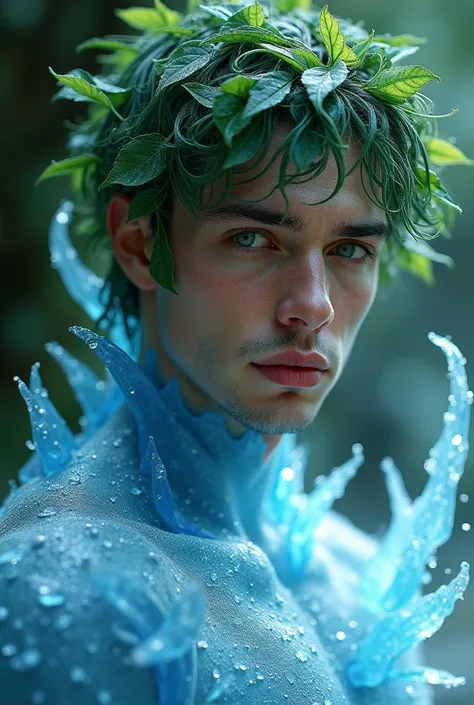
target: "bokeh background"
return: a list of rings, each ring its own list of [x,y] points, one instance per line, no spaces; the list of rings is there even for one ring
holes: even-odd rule
[[[48,71],[48,64],[61,74],[78,67],[98,73],[93,51],[75,54],[75,47],[87,38],[133,32],[114,15],[114,10],[134,3],[116,0],[0,0],[1,187],[0,192],[0,325],[1,345],[0,386],[0,500],[8,493],[8,481],[31,454],[24,442],[31,437],[27,412],[12,376],[16,375],[27,381],[31,364],[39,360],[43,379],[53,401],[76,433],[80,410],[60,370],[44,350],[46,341],[56,340],[101,373],[96,356],[68,331],[69,325],[90,325],[90,321],[65,292],[56,271],[50,268],[47,240],[48,224],[61,199],[69,196],[67,179],[49,180],[34,188],[34,181],[49,162],[66,156],[64,119],[76,119],[85,114],[85,105],[68,101],[50,102],[57,85]],[[440,432],[448,395],[447,369],[444,354],[427,340],[428,331],[451,336],[466,357],[471,390],[474,386],[474,289],[472,271],[474,256],[474,167],[458,166],[446,169],[444,181],[452,195],[465,209],[455,225],[453,240],[440,239],[431,244],[456,260],[455,270],[435,264],[436,285],[430,287],[407,273],[389,295],[378,299],[363,327],[346,370],[311,428],[298,436],[312,445],[306,490],[310,491],[314,477],[349,459],[353,442],[363,443],[367,460],[336,507],[365,530],[380,534],[386,529],[390,515],[380,462],[385,455],[393,458],[403,474],[412,497],[420,495],[427,477],[422,465]],[[454,136],[462,150],[474,158],[474,54],[472,36],[474,5],[470,0],[399,0],[395,4],[370,0],[333,0],[328,9],[335,14],[356,21],[363,17],[365,29],[394,34],[408,33],[428,38],[428,43],[403,63],[420,63],[439,75],[442,83],[429,83],[424,92],[435,101],[438,115],[459,107],[457,115],[439,122],[440,137]],[[426,663],[468,677],[468,685],[455,689],[435,688],[437,705],[471,705],[474,701],[474,584],[442,629],[426,643]],[[473,532],[465,525],[474,524],[474,492],[474,451],[470,453],[461,485],[453,537],[440,551],[428,592],[457,574],[462,559],[473,560]],[[169,7],[184,11],[184,1],[170,0]],[[81,253],[85,243],[75,241]]]

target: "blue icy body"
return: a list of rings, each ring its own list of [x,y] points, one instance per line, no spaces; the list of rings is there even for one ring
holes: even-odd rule
[[[71,328],[106,364],[105,382],[54,342],[46,346],[64,370],[86,416],[79,436],[72,434],[43,387],[38,363],[33,365],[29,384],[16,379],[30,415],[34,453],[19,473],[20,487],[11,481],[11,491],[0,511],[0,702],[10,705],[130,705],[202,705],[215,702],[233,705],[400,705],[433,702],[427,684],[462,685],[464,676],[425,666],[418,645],[439,629],[467,588],[470,568],[466,562],[448,585],[422,597],[421,586],[428,561],[452,534],[457,490],[467,456],[472,393],[468,388],[463,356],[451,340],[431,333],[428,339],[446,355],[451,393],[442,431],[426,462],[427,482],[421,496],[411,501],[391,457],[382,462],[391,501],[392,523],[382,541],[366,535],[331,508],[364,461],[362,445],[354,444],[350,460],[317,482],[310,496],[302,490],[308,452],[288,433],[265,462],[263,437],[250,430],[238,441],[228,434],[218,411],[195,416],[185,406],[176,379],[165,384],[157,378],[156,352],[149,350],[142,368],[136,362],[138,340],[129,345],[119,327],[107,339],[85,328]],[[66,233],[72,208],[66,202],[52,223],[50,246],[53,260],[72,296],[96,318],[101,282],[79,262]],[[241,522],[222,513],[212,480],[218,470],[226,480],[226,490]],[[253,499],[264,486],[266,499],[256,510]]]

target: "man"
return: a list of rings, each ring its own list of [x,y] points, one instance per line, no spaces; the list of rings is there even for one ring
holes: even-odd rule
[[[435,174],[427,171],[421,99],[416,89],[434,75],[418,66],[408,79],[390,69],[397,42],[384,44],[348,25],[345,38],[329,10],[286,13],[297,35],[292,35],[274,8],[254,5],[212,5],[181,20],[185,40],[202,24],[223,43],[216,51],[191,38],[158,68],[166,101],[148,81],[164,35],[132,44],[103,45],[133,55],[133,62],[105,81],[78,70],[60,79],[63,97],[91,96],[102,105],[75,136],[75,155],[60,168],[73,174],[98,215],[102,209],[115,260],[106,314],[119,304],[126,332],[135,317],[142,340],[138,364],[124,350],[88,329],[72,328],[103,360],[111,376],[106,390],[58,346],[49,348],[66,370],[89,419],[82,435],[74,439],[47,397],[35,365],[29,387],[18,381],[31,415],[36,454],[20,474],[23,485],[12,492],[3,509],[0,555],[2,654],[0,678],[9,705],[24,703],[225,703],[312,704],[432,702],[423,682],[458,684],[464,679],[421,666],[415,646],[439,627],[467,586],[467,564],[447,588],[421,599],[418,594],[427,559],[448,538],[446,506],[457,486],[444,473],[447,465],[461,475],[467,451],[469,396],[459,350],[445,339],[432,338],[456,363],[451,390],[465,416],[453,412],[445,436],[458,439],[456,460],[438,453],[439,466],[418,503],[410,507],[393,468],[386,468],[396,515],[390,541],[378,544],[329,509],[363,461],[361,447],[308,498],[301,490],[305,460],[292,435],[310,425],[342,372],[377,291],[383,265],[386,276],[397,258],[413,269],[434,256],[428,245],[408,245],[401,235],[437,221],[439,203],[454,207]],[[255,77],[236,71],[219,92],[211,79],[236,64],[217,64],[226,43],[248,49],[251,42],[267,51]],[[64,235],[50,249],[72,294],[93,297],[95,279],[77,263]],[[180,18],[158,2],[154,11],[124,15],[132,26],[177,26]],[[211,109],[222,139],[195,140]],[[311,165],[317,167],[311,178],[286,183],[276,191],[283,172],[300,175]],[[227,169],[211,169],[206,148],[218,159],[227,155]],[[71,219],[66,205],[58,213],[53,227],[65,227]],[[182,156],[197,169],[196,183],[177,156],[181,140]],[[185,105],[181,82],[193,75]],[[195,213],[193,198],[200,195],[203,208]],[[281,71],[284,59],[295,75]],[[443,198],[432,198],[428,182]],[[165,122],[175,120],[171,136]],[[287,96],[289,113],[280,107]],[[118,329],[111,318],[111,338]]]

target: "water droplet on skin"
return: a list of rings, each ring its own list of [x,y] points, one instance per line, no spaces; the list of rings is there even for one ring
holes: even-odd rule
[[[471,524],[467,522],[464,522],[461,527],[463,531],[467,532],[471,530]]]
[[[264,680],[264,676],[262,674],[258,673],[256,675],[257,680],[262,681],[260,680]]]
[[[216,573],[214,572],[212,572],[210,576],[212,581],[215,582],[217,581],[218,577]]]
[[[25,651],[12,657],[10,661],[10,666],[16,670],[27,670],[35,667],[39,665],[41,661],[41,656],[40,652],[36,649],[26,649]]]
[[[345,632],[341,631],[338,631],[336,634],[336,639],[340,641],[343,641],[346,637],[346,636]]]
[[[305,662],[309,659],[307,657],[303,652],[299,650],[296,654],[296,658],[298,658],[301,662]]]
[[[349,626],[351,629],[355,629],[356,628],[358,624],[357,621],[353,620],[352,620],[350,621],[349,622]]]
[[[110,549],[112,548],[112,543],[110,541],[106,540],[102,542],[105,548]]]
[[[462,493],[459,498],[462,503],[467,503],[469,500],[469,495],[464,493]]]
[[[41,511],[37,516],[39,518],[44,518],[52,516],[56,514],[57,513],[57,509],[53,507],[47,507]]]
[[[292,672],[287,671],[286,673],[285,671],[285,676],[289,683],[292,684],[295,682],[296,678],[295,674]]]
[[[3,606],[0,606],[0,621],[5,621],[8,617],[9,613],[7,608]]]
[[[82,683],[86,681],[87,676],[84,670],[80,667],[73,667],[70,672],[70,676],[72,681],[78,683]]]
[[[237,670],[245,671],[247,670],[247,666],[243,665],[244,664],[235,663],[234,665],[234,669]]]
[[[138,488],[134,487],[130,490],[130,492],[131,494],[137,496],[142,494],[142,490]]]
[[[197,642],[197,648],[203,649],[207,649],[208,647],[208,642],[204,640],[201,640]]]
[[[57,593],[49,593],[45,594],[40,594],[38,598],[38,602],[44,606],[50,607],[55,606],[59,606],[65,603],[65,598],[63,594]]]
[[[38,535],[33,538],[31,546],[35,549],[41,548],[45,545],[46,539],[44,535]]]
[[[12,656],[16,653],[17,649],[15,645],[10,643],[7,643],[2,646],[1,650],[3,655],[8,657]]]
[[[117,497],[111,497],[113,496],[109,497],[109,500],[114,503],[116,501]]]
[[[99,533],[98,529],[94,527],[94,528],[91,529],[90,534],[95,537],[99,535],[97,534]]]
[[[242,601],[241,598],[236,595],[234,597],[235,602],[238,604]]]

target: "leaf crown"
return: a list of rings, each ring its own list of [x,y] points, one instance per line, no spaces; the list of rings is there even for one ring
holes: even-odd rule
[[[344,151],[352,140],[361,146],[358,162],[370,185],[362,184],[370,199],[385,210],[393,235],[385,242],[379,281],[385,287],[402,268],[433,284],[432,261],[454,266],[452,259],[435,251],[426,241],[441,235],[449,238],[456,212],[462,212],[443,186],[438,173],[448,164],[473,164],[452,141],[438,137],[437,121],[432,102],[419,91],[438,76],[420,65],[398,66],[399,61],[415,53],[426,40],[409,35],[378,35],[330,13],[327,5],[320,10],[311,7],[311,0],[255,0],[251,3],[189,0],[186,14],[171,10],[159,0],[154,0],[154,8],[132,7],[115,13],[140,34],[94,38],[80,44],[76,50],[96,49],[104,52],[97,59],[104,69],[96,76],[78,68],[61,75],[50,69],[60,88],[53,98],[89,103],[88,118],[77,124],[70,123],[69,158],[52,162],[36,181],[68,174],[80,217],[78,232],[93,234],[92,242],[105,239],[105,209],[112,193],[119,190],[132,195],[128,220],[151,214],[157,227],[150,271],[159,284],[173,293],[174,264],[166,233],[172,195],[177,195],[189,211],[199,218],[205,186],[224,174],[228,176],[224,199],[231,187],[233,169],[254,157],[264,156],[278,117],[290,117],[294,126],[278,152],[284,153],[278,185],[289,208],[284,188],[289,182],[285,170],[290,159],[298,166],[299,176],[315,177],[325,169],[330,152],[334,155],[339,175],[332,197],[344,182]],[[102,318],[113,319],[114,306],[122,309],[126,326],[137,317],[137,291],[133,294],[115,262],[106,283],[109,299]]]

